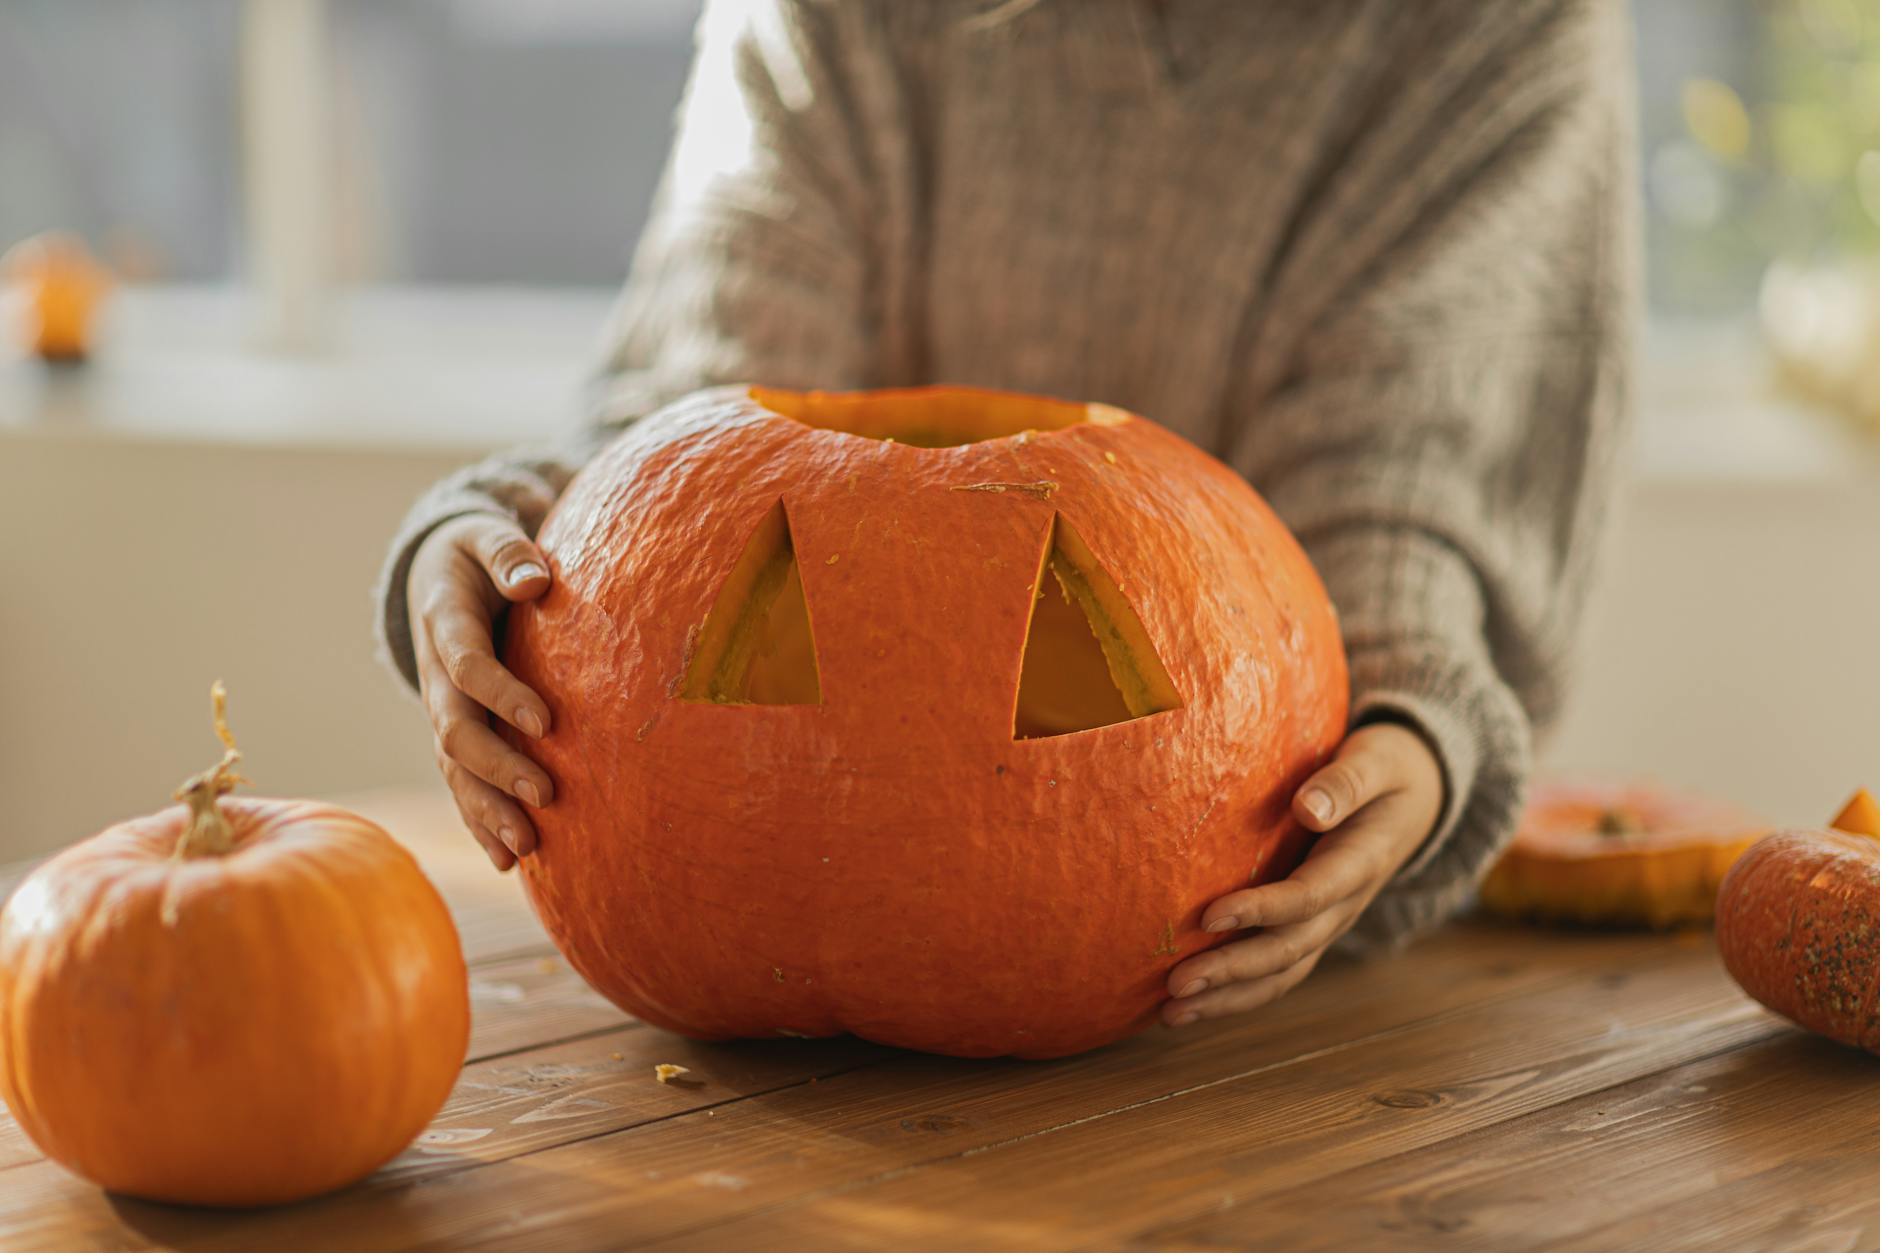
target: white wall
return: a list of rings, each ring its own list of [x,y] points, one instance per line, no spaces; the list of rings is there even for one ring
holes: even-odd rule
[[[1737,801],[1778,822],[1820,825],[1858,784],[1880,789],[1880,478],[1849,476],[1827,481],[1647,484],[1633,492],[1588,622],[1584,656],[1569,710],[1545,754],[1551,768],[1652,776]]]
[[[0,443],[0,794],[8,798],[0,831],[0,861],[48,850],[88,835],[110,821],[160,808],[181,779],[217,759],[206,692],[217,676],[229,685],[231,720],[259,794],[315,794],[421,779],[431,767],[424,720],[373,659],[369,589],[386,541],[409,500],[461,456],[453,453],[346,452],[227,447],[39,433],[9,432]]]
[[[426,724],[372,657],[369,591],[387,537],[410,499],[469,450],[414,452],[243,448],[71,434],[39,426],[0,439],[0,794],[6,797],[0,860],[56,848],[119,818],[160,807],[181,778],[215,759],[205,691],[216,676],[230,683],[232,720],[260,793],[320,794],[430,779]],[[1820,822],[1858,782],[1880,787],[1880,489],[1869,479],[1829,483],[1653,483],[1634,490],[1591,621],[1579,689],[1548,757],[1554,766],[1660,777],[1752,805],[1781,820]]]

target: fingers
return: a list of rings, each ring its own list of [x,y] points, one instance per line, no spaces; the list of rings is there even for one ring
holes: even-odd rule
[[[1276,927],[1303,922],[1376,885],[1382,873],[1384,854],[1377,836],[1386,830],[1392,815],[1381,813],[1358,819],[1347,828],[1315,844],[1299,867],[1288,878],[1228,894],[1214,901],[1203,911],[1202,926],[1211,932],[1258,927]]]
[[[1324,832],[1344,821],[1368,803],[1402,785],[1404,779],[1399,754],[1393,751],[1396,733],[1403,733],[1401,727],[1374,725],[1355,730],[1343,742],[1333,762],[1313,774],[1296,792],[1292,806],[1295,818],[1310,830]]]
[[[462,521],[457,541],[479,564],[499,594],[509,601],[526,601],[545,594],[550,582],[549,568],[545,557],[517,523],[508,518],[491,514],[479,514]]]
[[[1191,956],[1171,969],[1166,984],[1172,999],[1162,1010],[1164,1021],[1174,1025],[1266,1004],[1304,979],[1330,945],[1350,927],[1432,830],[1442,802],[1442,773],[1427,742],[1413,728],[1381,722],[1348,735],[1335,760],[1311,776],[1294,797],[1295,818],[1324,835],[1287,879],[1227,894],[1208,905],[1200,922],[1211,933],[1258,927],[1260,934]]]
[[[1257,980],[1290,968],[1325,948],[1348,928],[1362,908],[1362,900],[1352,899],[1300,922],[1263,931],[1255,935],[1193,956],[1172,969],[1167,984],[1171,994],[1178,999],[1188,999],[1210,989]]]
[[[458,763],[447,758],[440,758],[440,769],[473,836],[480,833],[493,837],[498,847],[517,857],[527,856],[535,848],[535,832],[518,806],[500,791],[472,774]],[[491,847],[485,842],[486,852]]]
[[[445,698],[460,709],[443,715],[443,729],[439,732],[437,744],[441,756],[465,767],[470,773],[506,794],[537,808],[547,805],[552,799],[552,784],[544,769],[508,745],[482,720],[483,710],[454,691]]]
[[[1293,965],[1253,981],[1232,985],[1189,998],[1166,1002],[1160,1011],[1164,1024],[1176,1027],[1185,1026],[1202,1019],[1238,1014],[1271,1003],[1290,991],[1309,976],[1326,950],[1320,948]]]
[[[499,870],[506,869],[516,857],[528,855],[535,847],[534,827],[511,795],[545,805],[552,797],[552,786],[544,770],[503,742],[485,723],[483,708],[454,686],[431,642],[421,636],[415,641],[423,696],[436,733],[439,768],[470,831],[484,847]]]
[[[458,809],[467,830],[484,850],[492,865],[499,873],[505,872],[515,865],[517,859],[499,839],[468,814],[463,803],[459,800]]]
[[[445,588],[434,594],[424,613],[431,645],[452,685],[483,708],[487,708],[526,734],[539,738],[548,732],[549,712],[545,701],[496,659],[489,620],[482,605]],[[438,726],[440,738],[445,728]]]

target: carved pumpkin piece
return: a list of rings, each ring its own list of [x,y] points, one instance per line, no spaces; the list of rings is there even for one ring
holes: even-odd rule
[[[1729,806],[1652,787],[1563,785],[1537,787],[1516,837],[1482,884],[1481,900],[1488,909],[1503,916],[1593,924],[1666,927],[1706,921],[1712,916],[1717,888],[1733,861],[1767,830],[1767,826]]]

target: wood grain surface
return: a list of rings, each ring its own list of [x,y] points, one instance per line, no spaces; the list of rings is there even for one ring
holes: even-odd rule
[[[491,873],[441,795],[422,793],[349,798],[412,847],[453,907],[471,965],[475,1025],[463,1075],[447,1107],[415,1145],[372,1178],[329,1198],[281,1209],[233,1213],[160,1206],[104,1194],[44,1159],[8,1118],[0,1123],[0,1249],[424,1249],[1155,1248],[1365,1249],[1858,1248],[1880,1245],[1880,1061],[1802,1034],[1752,1005],[1723,975],[1708,936],[1551,932],[1461,921],[1403,953],[1360,963],[1335,959],[1286,1000],[1243,1020],[1147,1034],[1083,1057],[1047,1063],[962,1061],[902,1053],[850,1039],[700,1045],[636,1023],[586,988],[548,944],[513,879]],[[663,1061],[691,1068],[682,1084],[654,1081]]]

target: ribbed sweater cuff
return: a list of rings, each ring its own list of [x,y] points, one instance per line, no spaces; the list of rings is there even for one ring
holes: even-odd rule
[[[1528,766],[1530,732],[1527,716],[1493,659],[1482,630],[1485,611],[1481,582],[1465,554],[1436,535],[1409,525],[1366,524],[1337,527],[1312,535],[1307,545],[1340,611],[1349,661],[1354,725],[1388,718],[1408,724],[1430,743],[1443,773],[1445,794],[1437,825],[1367,911],[1351,938],[1357,948],[1392,943],[1438,924],[1464,905],[1479,878],[1514,831]]]
[[[1444,798],[1438,821],[1410,861],[1400,869],[1395,879],[1403,882],[1424,870],[1450,840],[1474,790],[1482,754],[1479,730],[1462,713],[1469,693],[1457,690],[1463,681],[1460,675],[1402,663],[1394,657],[1353,658],[1353,704],[1351,718],[1353,727],[1381,721],[1402,723],[1420,734],[1430,746],[1443,776]]]

